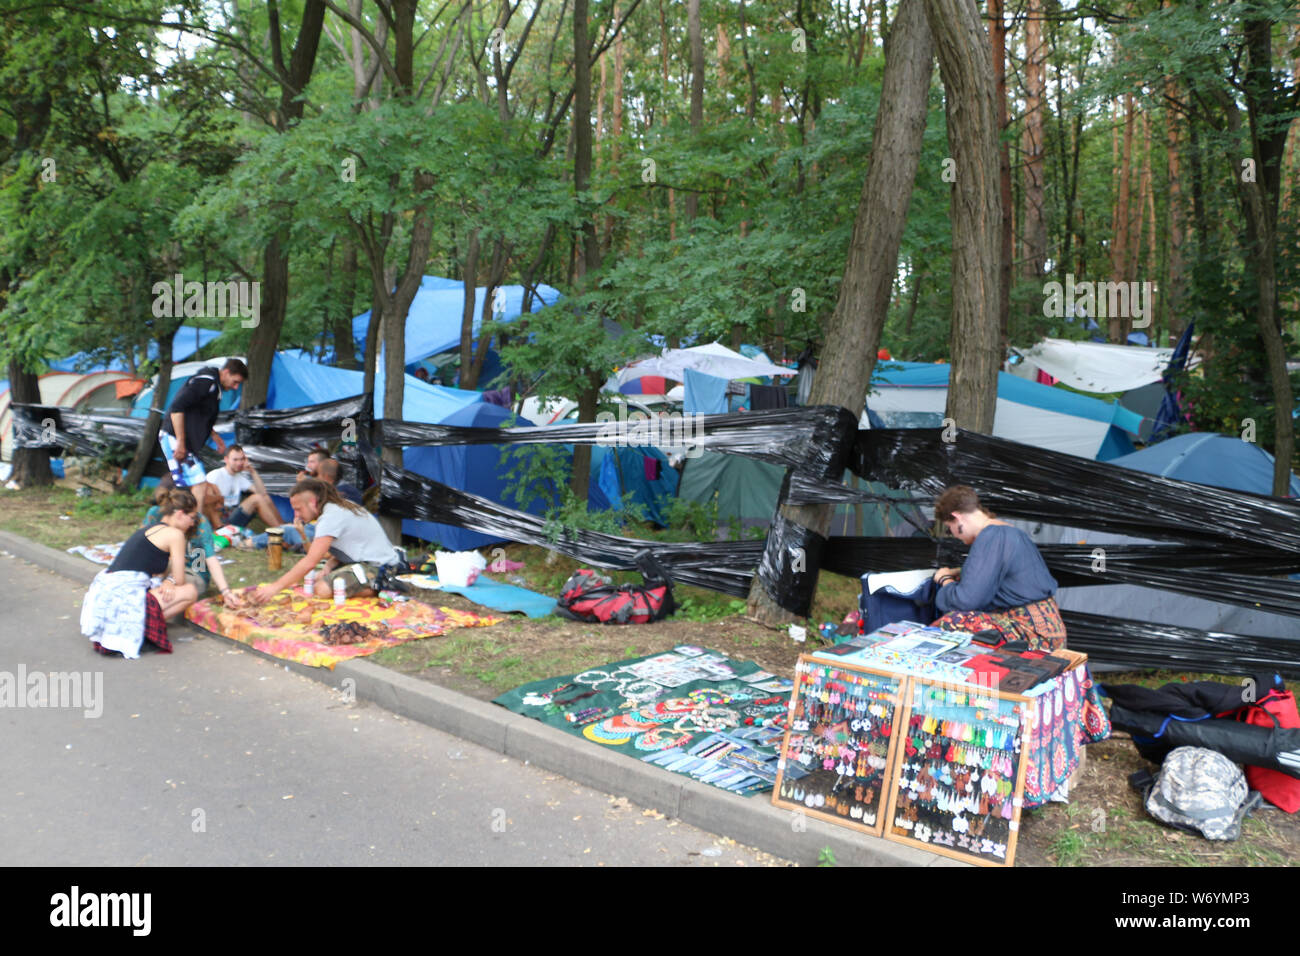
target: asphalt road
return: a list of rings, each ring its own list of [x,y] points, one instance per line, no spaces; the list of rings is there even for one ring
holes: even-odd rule
[[[238,648],[173,627],[174,655],[148,654],[134,661],[98,656],[78,631],[83,586],[5,554],[0,560],[0,732],[0,866],[281,865],[764,865],[781,861],[364,703],[350,702],[337,692]],[[28,707],[4,696],[25,672],[29,688],[32,674],[82,673],[82,692],[73,707]]]

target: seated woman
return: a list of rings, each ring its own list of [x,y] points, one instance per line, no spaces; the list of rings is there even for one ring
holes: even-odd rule
[[[80,620],[82,633],[90,639],[95,649],[104,654],[120,653],[127,658],[137,658],[146,640],[165,652],[172,651],[166,632],[166,621],[185,610],[197,597],[196,587],[185,580],[186,545],[195,528],[197,503],[192,493],[181,488],[169,492],[159,508],[160,523],[138,530],[125,542],[111,565],[95,577],[84,600]],[[151,578],[168,572],[161,585],[151,589]]]
[[[187,581],[195,585],[197,593],[200,597],[208,594],[214,583],[227,605],[237,607],[243,602],[231,592],[220,563],[213,530],[207,518],[200,511],[196,517],[196,524],[186,548]],[[147,512],[141,523],[143,529],[160,523],[163,504],[176,489],[169,475],[163,477],[154,496],[154,504]]]
[[[1054,595],[1058,586],[1029,536],[983,509],[974,489],[960,485],[947,488],[935,502],[936,517],[945,523],[950,533],[970,547],[963,568],[940,568],[934,572],[936,608],[944,614],[933,625],[949,630],[959,630],[976,634],[989,629],[997,631],[1004,641],[1025,640],[1033,650],[1051,651],[1065,646],[1066,633]]]
[[[328,555],[327,573],[316,580],[313,591],[317,597],[331,597],[335,577],[344,580],[346,597],[376,595],[375,584],[382,568],[406,561],[402,552],[390,543],[377,519],[365,509],[342,498],[334,486],[318,479],[307,479],[297,482],[289,494],[296,518],[304,523],[316,521],[316,533],[304,557],[275,581],[259,587],[247,597],[254,604],[264,603],[280,591],[301,582],[308,572]]]

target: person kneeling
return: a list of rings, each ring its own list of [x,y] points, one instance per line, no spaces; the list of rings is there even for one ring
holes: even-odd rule
[[[127,658],[137,658],[146,640],[165,653],[172,649],[166,633],[166,622],[182,612],[197,599],[197,588],[186,581],[186,545],[196,526],[198,505],[194,495],[185,489],[173,489],[159,504],[159,523],[138,530],[125,542],[111,565],[95,577],[83,602],[80,622],[83,635],[89,638],[97,651],[106,654],[120,653]],[[161,585],[151,589],[151,577],[168,572]]]
[[[280,591],[298,584],[320,561],[328,556],[327,573],[315,582],[314,595],[323,598],[332,596],[334,578],[342,578],[347,597],[367,597],[376,595],[375,584],[383,568],[405,562],[402,552],[390,543],[376,517],[359,506],[343,499],[335,487],[319,479],[303,479],[289,492],[296,519],[304,523],[316,521],[316,533],[304,557],[275,581],[261,586],[248,597],[253,604],[265,603]]]
[[[1031,650],[1050,651],[1065,647],[1066,633],[1054,595],[1058,586],[1033,542],[1025,532],[998,519],[983,508],[974,489],[960,485],[947,488],[936,501],[935,512],[951,533],[970,548],[963,568],[939,568],[934,572],[936,609],[944,614],[932,624],[943,629],[965,631],[977,635],[985,631],[997,631],[997,643],[1024,640]]]

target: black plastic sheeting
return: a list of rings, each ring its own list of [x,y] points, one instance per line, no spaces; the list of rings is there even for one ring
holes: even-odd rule
[[[824,537],[778,513],[774,517],[757,571],[760,581],[767,592],[779,606],[798,616],[807,617],[810,613],[818,573],[827,541]]]
[[[1066,587],[1126,584],[1157,588],[1200,598],[1281,614],[1300,616],[1300,582],[1265,576],[1300,572],[1300,556],[1268,554],[1226,551],[1200,546],[1133,544],[1082,545],[1042,544],[1036,546],[1059,585]],[[964,562],[967,549],[951,538],[940,542],[925,538],[859,537],[832,537],[824,556],[823,569],[847,575],[943,566],[958,566]],[[1093,570],[1099,549],[1104,555],[1104,570]]]
[[[943,442],[941,429],[882,429],[859,431],[849,468],[856,474],[894,487],[937,495],[947,486],[964,483],[978,489],[984,506],[1003,515],[1120,533],[1139,537],[1194,542],[1237,542],[1249,550],[1266,547],[1300,554],[1300,502],[1179,481],[961,430],[953,442]]]
[[[818,407],[732,415],[697,416],[654,433],[638,433],[636,423],[617,422],[505,429],[477,429],[393,421],[378,423],[385,442],[400,444],[610,443],[691,444],[789,467],[787,504],[876,501],[880,496],[847,488],[837,480],[846,467],[867,479],[916,493],[912,500],[925,504],[950,484],[973,484],[990,510],[1009,516],[1180,542],[1154,545],[1103,544],[1106,571],[1093,572],[1094,546],[1041,545],[1045,561],[1063,586],[1133,583],[1284,614],[1300,615],[1300,585],[1275,576],[1300,569],[1300,503],[1166,479],[963,431],[946,443],[940,430],[855,430],[853,416],[838,407]],[[236,423],[242,445],[272,491],[287,492],[312,445],[338,446],[347,418],[356,423],[358,444],[339,455],[383,477],[380,513],[448,523],[557,550],[598,567],[632,570],[643,540],[580,531],[550,541],[545,520],[381,464],[365,438],[365,395],[306,408],[242,413]],[[925,538],[824,538],[778,514],[769,533],[770,549],[762,541],[649,545],[677,581],[740,596],[747,595],[756,569],[767,592],[795,614],[808,614],[817,568],[845,574],[959,564],[967,550],[956,541]],[[1214,671],[1269,668],[1300,677],[1300,644],[1283,639],[1221,633],[1066,611],[1069,644],[1101,663]],[[42,420],[54,419],[58,446],[94,455],[109,444],[134,444],[142,433],[144,420],[90,415],[44,406],[14,406],[17,444],[40,444]]]
[[[617,570],[636,570],[635,555],[648,547],[678,583],[689,584],[739,596],[747,596],[755,565],[759,562],[765,544],[757,541],[677,544],[653,542],[581,530],[550,540],[544,519],[450,487],[384,463],[382,469],[380,512],[387,515],[451,524],[514,541],[546,547],[595,566]]]
[[[1300,644],[1288,639],[1206,631],[1178,626],[1122,619],[1073,611],[1062,611],[1069,649],[1086,652],[1091,661],[1137,668],[1155,668],[1196,672],[1230,673],[1270,670],[1292,679],[1300,678]]]
[[[840,477],[852,452],[851,442],[857,421],[847,410],[834,405],[766,411],[761,416],[743,413],[686,416],[673,419],[653,419],[643,422],[607,422],[504,428],[476,428],[428,424],[388,419],[378,422],[378,443],[408,446],[455,444],[615,444],[637,446],[686,445],[760,460],[797,469],[814,481]]]
[[[242,412],[235,418],[236,438],[240,444],[309,451],[315,446],[332,447],[344,441],[355,441],[366,435],[370,425],[370,395],[364,394],[339,400],[310,406],[278,410],[257,410]]]
[[[113,415],[82,414],[65,407],[28,404],[12,404],[12,413],[14,447],[44,448],[54,452],[61,448],[85,456],[97,456],[108,448],[119,445],[136,446],[145,428],[146,420]],[[50,436],[44,424],[48,421],[54,425],[54,434]],[[46,437],[52,437],[53,441],[45,441]]]

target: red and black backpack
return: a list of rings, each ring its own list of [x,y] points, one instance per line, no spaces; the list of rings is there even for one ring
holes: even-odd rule
[[[637,553],[635,560],[643,576],[643,585],[627,584],[616,586],[608,579],[589,569],[579,569],[566,582],[557,601],[558,611],[562,616],[579,621],[609,624],[640,624],[661,620],[677,610],[670,580],[647,550]]]

